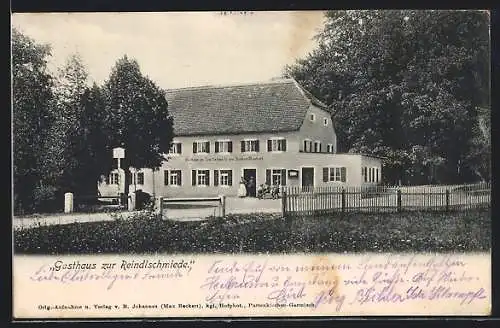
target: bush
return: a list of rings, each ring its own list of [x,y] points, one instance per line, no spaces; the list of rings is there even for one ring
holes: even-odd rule
[[[231,215],[224,218],[214,218],[200,222],[181,222],[164,220],[150,211],[139,212],[133,219],[121,219],[120,215],[113,221],[44,226],[19,230],[14,233],[15,253],[38,254],[87,254],[110,253],[269,253],[322,252],[408,252],[421,251],[428,252],[451,251],[485,251],[491,248],[490,210],[478,210],[469,212],[431,213],[409,212],[405,213],[373,214],[350,213],[324,216],[291,219],[287,220],[275,214]]]

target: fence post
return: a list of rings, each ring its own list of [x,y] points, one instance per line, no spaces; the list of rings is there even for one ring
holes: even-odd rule
[[[130,211],[134,211],[136,208],[136,194],[135,192],[131,192],[129,193],[128,202],[128,210]]]
[[[286,214],[286,210],[287,194],[285,190],[283,190],[282,193],[282,216],[285,217],[286,217],[287,213]]]
[[[401,212],[402,208],[402,200],[401,202],[402,196],[401,198],[402,194],[401,189],[398,189],[397,192],[397,212]]]
[[[226,197],[227,196],[223,195],[218,196],[220,197],[221,209],[221,216],[224,217],[226,216]]]
[[[447,188],[446,191],[446,212],[450,211],[449,210],[450,200],[450,192]]]
[[[156,214],[164,215],[163,214],[163,197],[159,196],[155,199],[156,203],[155,206],[155,210]]]
[[[74,193],[68,192],[64,194],[65,198],[64,203],[64,212],[67,213],[72,213],[74,209],[73,194]]]
[[[345,212],[346,204],[346,192],[344,186],[342,189],[341,196],[341,200],[342,212]]]

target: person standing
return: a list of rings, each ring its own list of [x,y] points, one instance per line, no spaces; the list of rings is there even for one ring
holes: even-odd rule
[[[246,197],[247,195],[246,181],[245,180],[242,176],[239,184],[238,193],[238,197],[243,198],[241,197]]]
[[[249,180],[247,190],[249,196],[253,197],[257,196],[255,194],[255,181],[253,175]]]

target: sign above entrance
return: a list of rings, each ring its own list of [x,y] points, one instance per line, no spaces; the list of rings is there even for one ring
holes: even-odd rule
[[[294,178],[298,177],[299,173],[299,171],[297,170],[288,170],[288,177],[293,178]]]
[[[125,149],[120,147],[118,147],[113,149],[113,158],[121,159],[125,158]]]
[[[263,156],[233,156],[229,157],[223,156],[211,157],[202,156],[198,157],[189,157],[185,159],[185,161],[202,162],[219,162],[238,161],[259,161],[263,160]]]

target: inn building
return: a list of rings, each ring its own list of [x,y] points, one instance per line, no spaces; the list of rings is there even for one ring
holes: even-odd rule
[[[331,116],[325,105],[315,98],[292,79],[262,83],[228,86],[213,86],[176,89],[167,91],[170,114],[173,118],[175,137],[169,154],[165,155],[167,159],[159,170],[130,168],[130,191],[141,190],[156,196],[176,197],[214,196],[218,195],[237,196],[240,179],[254,179],[256,185],[248,193],[255,195],[257,187],[261,184],[288,186],[300,186],[306,189],[313,186],[364,186],[375,185],[381,181],[381,159],[360,154],[338,153],[336,134]],[[124,185],[118,183],[125,175],[115,170],[98,185],[101,195],[116,195]]]

